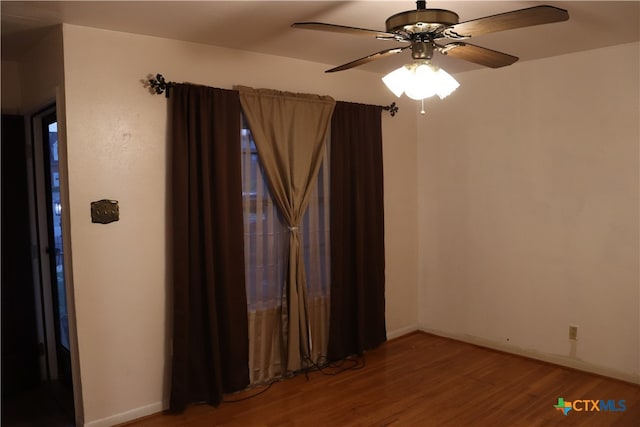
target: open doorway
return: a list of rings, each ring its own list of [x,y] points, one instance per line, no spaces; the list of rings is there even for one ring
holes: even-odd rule
[[[74,426],[73,388],[66,289],[65,281],[62,211],[63,206],[60,194],[60,179],[56,109],[53,105],[33,115],[27,122],[20,116],[2,116],[2,366],[2,426],[44,425],[58,427]],[[31,146],[26,144],[25,129],[31,137]]]

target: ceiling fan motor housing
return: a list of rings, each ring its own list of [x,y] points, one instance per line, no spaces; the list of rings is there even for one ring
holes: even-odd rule
[[[421,59],[428,60],[432,59],[434,50],[434,43],[431,41],[423,42],[425,41],[417,41],[412,43],[411,48],[412,59],[417,60]]]
[[[393,15],[386,20],[386,31],[391,33],[404,32],[411,34],[430,33],[435,33],[448,26],[457,24],[459,21],[459,16],[455,13],[451,11],[442,9],[417,9],[419,10],[406,11]]]

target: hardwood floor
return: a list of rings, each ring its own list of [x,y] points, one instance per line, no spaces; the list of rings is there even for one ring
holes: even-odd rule
[[[395,339],[366,354],[364,367],[331,376],[316,371],[279,382],[257,396],[234,403],[223,403],[217,408],[196,404],[180,415],[159,414],[126,424],[130,427],[268,426],[493,426],[621,426],[640,427],[640,386],[581,372],[424,333],[417,332]],[[554,408],[559,397],[568,402],[580,400],[625,400],[626,411],[577,411],[584,408],[592,409],[592,404],[580,403],[565,416]],[[259,388],[226,396],[228,400],[237,400],[258,393]]]

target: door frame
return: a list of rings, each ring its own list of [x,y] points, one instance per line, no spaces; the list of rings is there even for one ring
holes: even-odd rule
[[[49,220],[46,209],[42,209],[47,205],[46,173],[48,169],[45,164],[44,153],[42,145],[46,141],[42,127],[42,119],[46,116],[56,112],[56,105],[52,104],[28,116],[28,143],[32,145],[28,149],[32,161],[29,187],[32,194],[30,201],[32,224],[33,271],[35,280],[36,305],[38,314],[38,337],[42,350],[40,355],[41,381],[58,379],[58,364],[56,350],[54,303],[52,296],[53,279],[51,273],[47,249],[49,245],[48,224]]]

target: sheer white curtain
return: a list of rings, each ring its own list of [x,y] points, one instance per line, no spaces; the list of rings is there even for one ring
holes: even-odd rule
[[[242,160],[245,244],[245,267],[248,307],[249,331],[249,367],[251,384],[257,384],[285,374],[284,357],[286,351],[284,338],[287,333],[287,314],[285,285],[287,272],[286,255],[289,249],[289,231],[270,193],[250,131],[243,121],[242,138]],[[307,284],[307,313],[311,345],[311,358],[314,363],[326,354],[329,324],[329,282],[330,278],[329,251],[329,173],[327,148],[324,153],[316,185],[312,192],[309,204],[301,225],[301,244],[305,261]]]

